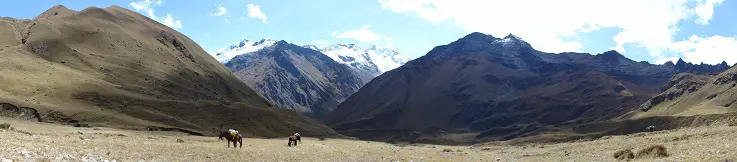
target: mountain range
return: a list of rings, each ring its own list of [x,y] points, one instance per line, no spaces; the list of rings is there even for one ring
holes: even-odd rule
[[[530,44],[511,34],[501,39],[480,33],[472,33],[447,45],[437,46],[427,54],[375,78],[341,104],[326,121],[333,128],[343,134],[369,140],[390,141],[408,141],[442,143],[469,143],[494,140],[504,140],[539,135],[546,132],[564,132],[579,124],[613,120],[635,109],[652,96],[661,92],[661,87],[675,74],[686,72],[701,74],[715,74],[730,68],[726,64],[714,65],[696,65],[680,62],[673,65],[656,65],[631,60],[613,50],[595,55],[583,53],[547,53],[535,50]]]
[[[279,107],[295,110],[307,116],[322,120],[340,103],[376,76],[405,64],[408,59],[392,49],[373,46],[365,50],[354,44],[337,44],[321,48],[314,45],[297,45],[281,41],[277,41],[269,39],[263,39],[259,41],[244,40],[220,51],[214,55],[220,61],[242,80],[265,96],[267,100]]]
[[[373,45],[366,49],[363,49],[357,45],[353,44],[348,44],[339,43],[325,47],[319,47],[315,45],[300,45],[303,47],[317,51],[329,57],[334,61],[348,66],[359,75],[364,82],[368,82],[375,77],[385,72],[398,67],[409,61],[409,58],[400,54],[395,50],[388,48],[381,48],[375,45]],[[262,39],[258,41],[243,40],[226,48],[221,49],[216,53],[213,56],[217,58],[221,63],[225,64],[233,58],[239,55],[242,55],[272,46],[278,41],[270,39]]]
[[[336,44],[324,47],[296,44],[268,39],[256,41],[244,40],[210,55],[185,35],[145,16],[117,6],[102,8],[90,7],[80,11],[70,10],[63,6],[55,6],[32,19],[0,18],[0,116],[12,117],[35,121],[144,130],[176,130],[197,135],[213,135],[224,129],[235,128],[248,137],[282,137],[297,132],[305,136],[321,137],[349,135],[360,139],[394,142],[401,141],[452,144],[538,138],[544,141],[640,132],[644,126],[655,125],[662,129],[672,129],[684,126],[705,125],[726,121],[737,121],[737,67],[731,67],[725,62],[715,65],[686,63],[684,59],[659,65],[634,61],[615,51],[607,51],[599,54],[577,53],[549,53],[537,50],[520,38],[511,34],[501,38],[479,33],[472,33],[446,45],[437,46],[424,56],[411,60],[391,49],[374,46],[365,49],[353,44]]]
[[[359,89],[365,82],[348,66],[335,61],[318,51],[282,41],[278,41],[271,46],[246,54],[236,56],[225,64],[239,78],[257,90],[273,103],[279,107],[295,110],[301,113],[316,119],[324,119],[337,105]]]

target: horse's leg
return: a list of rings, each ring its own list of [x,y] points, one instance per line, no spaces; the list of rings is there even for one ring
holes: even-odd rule
[[[227,147],[230,148],[230,140],[228,140],[228,142]]]
[[[240,144],[239,143],[240,147],[241,149],[242,147],[243,142],[241,141],[243,141],[242,138],[239,138],[239,142]]]

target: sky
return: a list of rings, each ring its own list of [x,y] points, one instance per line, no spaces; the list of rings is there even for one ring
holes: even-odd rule
[[[60,4],[74,10],[81,10],[90,6],[103,8],[113,5],[124,7],[142,14],[184,33],[212,54],[244,39],[257,40],[268,38],[302,45],[311,44],[324,47],[335,43],[356,44],[365,48],[374,45],[391,48],[411,58],[420,57],[436,46],[448,44],[472,32],[481,32],[500,38],[511,33],[530,43],[537,50],[554,53],[565,52],[580,52],[596,54],[611,50],[615,50],[636,61],[646,61],[659,64],[683,58],[686,62],[715,64],[725,61],[731,65],[737,62],[737,0],[510,0],[303,0],[108,0],[104,1],[94,0],[26,0],[22,1],[9,1],[0,7],[0,16],[30,19],[55,5]]]

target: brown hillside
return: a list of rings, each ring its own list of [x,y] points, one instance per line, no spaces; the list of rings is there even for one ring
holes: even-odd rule
[[[703,76],[698,79],[694,79],[697,77],[690,77],[693,79],[681,79],[677,76],[671,80],[672,85],[663,92],[641,106],[642,109],[631,113],[631,116],[624,116],[631,118],[641,118],[655,116],[687,116],[713,114],[721,114],[735,112],[737,109],[737,95],[737,68],[732,68],[715,76]],[[691,74],[683,74],[687,76]],[[661,101],[659,102],[651,102],[653,101]]]
[[[230,73],[228,69],[206,53],[201,47],[184,35],[144,16],[117,6],[108,7],[103,9],[92,7],[76,12],[61,6],[55,6],[32,20],[0,19],[0,97],[0,101],[39,110],[43,121],[76,121],[98,125],[129,128],[160,127],[178,127],[210,134],[222,126],[239,128],[249,136],[272,137],[286,135],[295,131],[305,134],[318,135],[333,135],[333,131],[320,123],[287,110],[275,109],[261,96]]]

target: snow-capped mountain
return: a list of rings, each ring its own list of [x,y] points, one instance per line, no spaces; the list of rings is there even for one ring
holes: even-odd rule
[[[373,44],[366,52],[381,73],[391,70],[400,66],[404,64],[409,61],[408,57],[401,55],[397,52],[389,48],[379,48]]]
[[[227,48],[220,49],[214,56],[218,61],[222,63],[226,63],[233,58],[238,55],[245,54],[250,52],[254,52],[273,45],[278,41],[269,39],[262,39],[259,41],[253,41],[244,39],[238,43],[233,45]]]
[[[339,63],[347,65],[361,77],[366,82],[383,73],[398,67],[409,61],[408,57],[402,55],[390,48],[381,48],[373,45],[366,49],[364,49],[354,44],[345,44],[340,43],[324,47],[320,47],[313,45],[302,45],[302,47],[321,52],[335,61]],[[227,48],[220,49],[214,56],[218,61],[225,64],[226,63],[236,56],[260,50],[274,45],[278,41],[269,39],[263,39],[259,41],[244,40]]]
[[[374,45],[365,50],[354,44],[345,44],[339,43],[323,48],[319,48],[313,45],[307,45],[302,47],[313,49],[316,49],[339,63],[347,65],[359,74],[366,82],[383,73],[398,67],[406,63],[409,59],[405,56],[400,55],[398,52],[388,48],[380,48]]]

